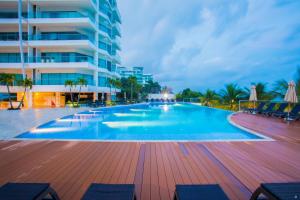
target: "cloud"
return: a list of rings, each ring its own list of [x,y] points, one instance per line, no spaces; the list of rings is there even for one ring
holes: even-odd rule
[[[226,0],[190,0],[184,3],[180,0],[166,0],[162,1],[156,0],[127,0],[118,2],[123,20],[122,31],[123,32],[121,53],[123,64],[127,66],[144,66],[146,71],[154,74],[156,79],[163,84],[173,87],[176,91],[188,87],[199,90],[203,90],[209,87],[215,89],[222,87],[226,83],[235,82],[248,87],[250,83],[259,81],[268,82],[283,78],[288,79],[292,78],[297,66],[300,65],[300,1],[278,0],[268,0],[264,1],[258,0],[244,1]]]

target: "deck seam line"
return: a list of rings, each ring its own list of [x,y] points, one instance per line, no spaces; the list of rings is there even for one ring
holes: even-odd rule
[[[237,185],[235,184],[237,187],[241,189],[243,193],[249,195],[250,197],[252,193],[250,189],[237,178],[222,162],[215,156],[214,155],[205,145],[201,144],[197,144],[197,147],[202,150],[213,163],[215,163],[218,168],[223,172],[226,177],[230,179],[234,182],[238,184]]]

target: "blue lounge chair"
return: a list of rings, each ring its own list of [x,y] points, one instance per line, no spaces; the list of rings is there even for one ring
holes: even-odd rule
[[[296,104],[298,105],[294,106],[290,113],[287,112],[277,113],[272,116],[284,118],[288,117],[288,115],[291,117],[295,117],[299,114],[300,110],[300,104]]]
[[[250,108],[243,110],[246,112],[254,113],[255,112],[261,112],[262,111],[264,106],[265,106],[266,103],[265,102],[261,102],[257,107],[258,108]]]
[[[266,113],[266,115],[271,116],[277,113],[283,113],[286,108],[288,105],[287,103],[281,103],[277,110]]]
[[[255,200],[262,194],[268,198],[266,199],[283,200],[289,200],[300,199],[300,182],[298,183],[267,183],[261,184],[259,188],[253,193],[250,200]]]
[[[57,200],[59,200],[59,198],[55,191],[50,187],[50,184],[46,183],[7,183],[1,187],[0,190],[0,199],[7,200],[40,200],[45,198],[49,195],[52,199]]]
[[[268,107],[266,109],[259,112],[258,113],[266,115],[267,113],[272,112],[276,104],[277,103],[270,103]]]
[[[136,199],[135,193],[135,189],[134,184],[100,184],[92,183],[82,198],[82,200],[94,200],[98,199],[105,200],[132,200]]]
[[[205,200],[229,200],[229,199],[224,192],[220,186],[216,184],[212,184],[214,185],[176,185],[176,188],[174,196],[174,200],[194,200],[198,199]]]

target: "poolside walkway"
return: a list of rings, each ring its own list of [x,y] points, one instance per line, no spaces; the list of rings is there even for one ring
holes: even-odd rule
[[[20,134],[29,130],[34,127],[41,125],[49,121],[68,115],[69,115],[89,109],[85,107],[79,108],[52,108],[32,109],[28,109],[11,111],[5,110],[0,110],[0,128],[1,126],[0,135],[0,139],[7,139],[12,138]]]
[[[250,127],[273,138],[277,141],[255,142],[219,142],[185,143],[172,142],[164,143],[135,143],[83,142],[33,141],[0,141],[0,185],[8,181],[29,182],[50,182],[63,200],[80,199],[86,189],[92,182],[113,183],[135,183],[138,199],[147,200],[154,200],[159,199],[163,200],[172,199],[174,190],[176,184],[194,184],[219,183],[231,199],[249,199],[251,194],[261,182],[275,182],[300,181],[300,123],[286,124],[279,120],[244,114],[240,113],[232,117],[234,121],[244,126]]]

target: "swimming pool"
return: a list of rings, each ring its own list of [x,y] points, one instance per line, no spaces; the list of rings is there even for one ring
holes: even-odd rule
[[[263,136],[247,132],[230,124],[227,118],[232,112],[185,103],[180,103],[164,104],[152,103],[150,104],[139,104],[127,106],[119,106],[108,108],[102,108],[79,113],[74,115],[65,117],[55,120],[33,129],[16,137],[26,139],[46,139],[69,140],[86,140],[109,141],[193,141],[248,140],[260,140],[265,139]]]

